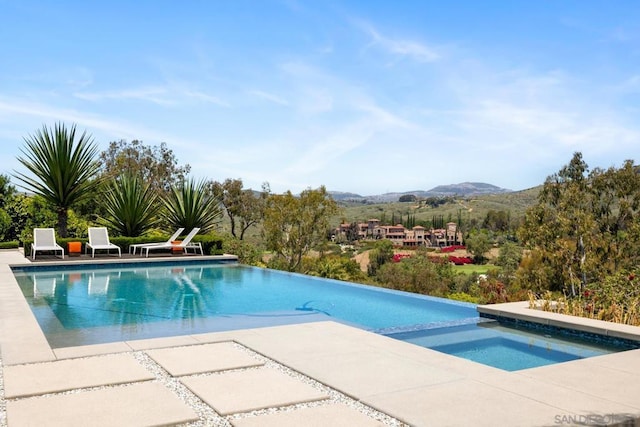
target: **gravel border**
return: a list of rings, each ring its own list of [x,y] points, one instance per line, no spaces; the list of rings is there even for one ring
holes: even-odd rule
[[[316,380],[290,368],[251,349],[241,344],[234,342],[235,347],[247,353],[258,360],[264,362],[266,367],[275,369],[312,387],[330,396],[325,400],[297,404],[283,407],[278,407],[244,413],[230,415],[227,418],[231,420],[281,412],[290,412],[298,409],[311,407],[322,406],[332,403],[340,403],[358,411],[369,417],[374,419],[388,426],[399,427],[408,427],[408,425],[388,415],[362,403]]]
[[[355,410],[387,426],[398,427],[408,427],[408,424],[366,405],[334,389],[259,353],[235,341],[225,341],[233,343],[234,347],[260,362],[264,363],[263,366],[234,369],[190,375],[182,377],[173,377],[147,354],[145,349],[126,353],[131,354],[143,367],[154,375],[155,379],[150,381],[161,384],[173,393],[199,416],[199,421],[179,425],[183,427],[232,427],[232,421],[240,419],[285,412],[290,412],[306,408],[322,406],[339,403]],[[225,416],[220,415],[181,382],[179,378],[190,377],[221,375],[229,372],[262,369],[266,368],[276,370],[288,376],[306,384],[325,394],[329,397],[322,400],[232,414]],[[123,388],[139,382],[126,383],[74,389],[61,392],[18,398],[11,400],[39,399],[54,395],[67,395],[112,388]],[[7,400],[4,396],[4,382],[2,361],[0,358],[0,427],[8,427],[6,407]],[[172,348],[184,348],[218,343],[203,343],[186,346],[178,346]],[[98,355],[78,358],[78,360],[102,357],[107,355]]]
[[[0,357],[0,427],[7,427],[6,398],[5,400],[4,387],[3,363]]]

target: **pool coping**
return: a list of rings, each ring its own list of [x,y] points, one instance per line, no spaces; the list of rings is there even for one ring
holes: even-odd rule
[[[49,346],[18,285],[9,266],[30,264],[29,259],[0,251],[0,354],[2,366],[25,365],[50,361],[71,360],[115,353],[131,353],[147,349],[196,346],[209,342],[234,341],[376,409],[411,425],[462,424],[491,425],[499,424],[532,425],[568,424],[567,420],[589,421],[595,416],[600,420],[608,414],[640,419],[640,403],[632,398],[640,394],[640,349],[630,351],[514,372],[503,371],[335,322],[323,322],[151,339],[55,349]],[[526,302],[477,307],[478,311],[566,325],[574,329],[640,336],[640,327],[635,330],[590,319],[578,319],[553,313],[534,312]],[[615,418],[624,422],[630,418]]]
[[[640,342],[640,327],[569,315],[544,311],[539,309],[530,308],[528,300],[517,302],[505,303],[490,305],[480,305],[476,307],[481,316],[487,315],[499,318],[505,318],[524,321],[599,335],[633,341]]]

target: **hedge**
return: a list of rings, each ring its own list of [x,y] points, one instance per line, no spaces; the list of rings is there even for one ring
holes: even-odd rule
[[[19,248],[19,241],[8,241],[4,242],[0,242],[0,249],[15,249]]]
[[[165,242],[171,236],[161,237],[151,239],[147,237],[125,237],[118,236],[114,237],[110,237],[110,242],[120,247],[124,253],[128,253],[130,245],[144,243]],[[223,254],[222,246],[223,242],[221,238],[212,236],[204,235],[198,236],[197,234],[192,241],[201,243],[205,255],[219,255]],[[84,253],[86,244],[89,240],[86,238],[57,238],[57,243],[65,249],[65,253],[67,253],[68,242],[81,242],[81,252]],[[31,245],[34,241],[31,239],[23,241],[25,257],[31,256]],[[18,248],[18,241],[11,248]],[[15,242],[4,242],[6,244]]]

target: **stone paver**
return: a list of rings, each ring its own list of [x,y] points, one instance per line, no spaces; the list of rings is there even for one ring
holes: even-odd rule
[[[197,421],[199,416],[175,395],[158,383],[147,382],[128,386],[123,386],[72,394],[56,395],[11,401],[7,401],[7,419],[9,427],[36,426],[59,427],[114,427],[169,425]]]
[[[489,427],[502,426],[544,426],[553,425],[555,415],[562,412],[558,409],[527,398],[470,380],[462,380],[431,387],[424,387],[370,396],[362,400],[363,403],[379,408],[384,408],[386,413],[416,427],[429,426],[485,426]]]
[[[70,359],[36,364],[8,366],[4,368],[4,377],[5,397],[10,398],[51,393],[80,388],[136,382],[154,379],[155,377],[142,366],[136,360],[131,354],[113,354],[105,356],[82,359]]]
[[[207,344],[172,348],[149,350],[145,352],[173,376],[179,376],[241,368],[259,366],[265,364],[252,357],[247,353],[235,347],[233,343],[229,342]]]
[[[136,350],[142,350],[183,346],[197,344],[201,343],[189,335],[181,335],[183,336],[166,337],[146,339],[127,341],[127,345]]]
[[[640,414],[640,377],[639,366],[635,364],[635,372],[631,372],[620,369],[616,369],[601,365],[600,361],[588,359],[583,359],[569,363],[565,363],[545,366],[520,372],[520,375],[547,382],[573,390],[594,396],[599,396],[615,403],[629,406],[636,409]]]
[[[55,356],[48,343],[46,338],[29,307],[12,271],[9,266],[0,262],[0,353],[4,365],[39,362],[55,360]],[[4,252],[0,254],[0,258],[3,262],[8,253]]]
[[[342,404],[329,404],[327,405],[305,408],[246,418],[231,421],[234,427],[297,427],[301,426],[310,427],[380,427],[386,425],[354,409]]]
[[[229,372],[206,376],[180,378],[181,382],[219,413],[225,415],[273,407],[284,406],[329,398],[326,394],[301,381],[269,368],[261,368],[249,370]]]
[[[423,386],[430,386],[449,382],[465,377],[442,366],[433,365],[425,361],[421,362],[397,356],[390,357],[385,352],[357,352],[315,357],[310,356],[306,359],[297,361],[294,368],[325,384],[329,384],[341,391],[353,396],[365,396],[379,393]]]
[[[589,386],[581,390],[575,390],[551,383],[547,380],[543,380],[532,378],[520,372],[509,372],[501,371],[475,379],[478,381],[501,390],[512,393],[561,409],[558,413],[567,414],[579,414],[583,415],[592,414],[606,415],[612,413],[628,413],[638,411],[627,405],[589,394]]]
[[[58,348],[53,350],[55,355],[59,359],[76,358],[116,353],[130,352],[133,349],[124,342],[114,342],[110,343],[89,345]]]

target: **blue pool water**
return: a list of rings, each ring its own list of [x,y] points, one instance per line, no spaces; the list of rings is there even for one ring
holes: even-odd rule
[[[423,329],[418,331],[403,332],[387,335],[394,338],[505,370],[512,371],[585,358],[638,347],[624,343],[615,345],[592,342],[585,339],[567,337],[552,331],[543,332],[483,319],[477,323],[440,328]]]
[[[53,268],[31,267],[13,269],[16,278],[50,344],[53,348],[126,340],[307,322],[330,319],[505,369],[511,369],[512,365],[500,366],[500,359],[527,359],[514,369],[561,361],[584,357],[620,350],[595,346],[587,352],[557,350],[550,358],[549,345],[538,339],[529,339],[528,349],[494,327],[500,323],[480,319],[474,305],[378,288],[233,264],[225,265],[206,263],[174,263],[158,265],[121,264],[116,267],[98,266]],[[478,351],[468,346],[471,341],[481,344],[484,350]],[[491,328],[493,335],[486,335]]]

